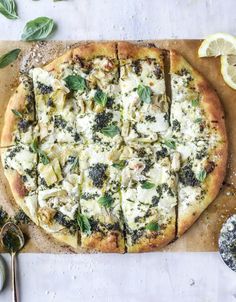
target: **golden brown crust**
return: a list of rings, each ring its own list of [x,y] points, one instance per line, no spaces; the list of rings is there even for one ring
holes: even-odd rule
[[[130,253],[148,252],[155,251],[156,251],[165,246],[173,240],[175,239],[176,230],[175,225],[175,219],[172,219],[172,220],[167,226],[163,233],[158,235],[159,236],[152,236],[151,233],[149,238],[146,236],[140,239],[135,245],[129,246],[128,245],[127,250]]]
[[[126,42],[118,42],[118,58],[121,60],[125,60],[129,59],[134,60],[155,59],[156,59],[160,66],[163,67],[163,51],[160,49],[153,47],[147,47],[137,46],[137,45]]]
[[[55,231],[56,222],[55,224],[48,225],[40,221],[39,224],[39,226],[45,230],[47,234],[51,235],[54,238],[61,243],[68,245],[76,249],[78,248],[78,232],[76,232],[73,234],[72,234],[65,228],[59,229],[61,230]]]
[[[95,58],[100,56],[104,56],[110,59],[117,59],[116,50],[116,43],[114,42],[103,42],[105,43],[99,42],[101,43],[92,43],[84,44],[72,50],[73,54],[72,54],[74,61],[78,58],[87,60],[91,60]]]
[[[10,146],[15,144],[15,131],[16,131],[19,120],[19,119],[14,113],[13,115],[12,109],[14,109],[20,112],[24,110],[26,99],[27,93],[25,89],[24,90],[24,85],[21,83],[15,91],[14,93],[11,97],[8,103],[8,105],[6,109],[5,114],[2,132],[1,137],[1,147],[5,147]]]
[[[64,54],[55,59],[51,62],[42,68],[49,72],[58,73],[60,70],[61,63],[62,64],[70,63],[72,60],[72,50],[69,50]]]
[[[182,235],[197,219],[200,215],[216,197],[220,189],[225,176],[228,151],[228,143],[225,125],[223,108],[222,107],[219,99],[216,93],[205,78],[197,71],[180,55],[175,51],[170,51],[171,69],[171,73],[177,73],[184,68],[189,71],[193,79],[196,90],[199,92],[201,102],[200,105],[206,114],[205,117],[208,122],[213,133],[217,133],[219,140],[217,146],[210,155],[210,158],[214,158],[217,165],[214,169],[208,176],[204,184],[204,188],[206,192],[204,198],[200,202],[190,206],[182,213],[179,212],[178,221],[178,237]]]
[[[85,248],[86,250],[99,252],[110,253],[124,253],[125,250],[124,245],[124,239],[121,233],[113,231],[110,232],[109,231],[105,237],[102,233],[97,232],[92,234],[93,235],[85,236],[87,235],[82,235],[82,248]]]

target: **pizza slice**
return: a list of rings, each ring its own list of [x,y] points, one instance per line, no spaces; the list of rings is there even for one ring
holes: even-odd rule
[[[168,102],[165,90],[164,63],[163,51],[157,48],[151,47],[141,47],[125,42],[118,42],[118,54],[120,62],[120,83],[123,107],[123,117],[124,119],[122,132],[126,142],[152,142],[157,141],[158,135],[166,131],[169,126],[169,102]]]
[[[32,142],[37,135],[37,132],[35,127],[36,123],[35,110],[34,95],[32,79],[26,75],[22,75],[20,84],[10,99],[5,113],[5,118],[3,126],[1,141],[1,146],[6,147],[14,145],[18,143],[29,144]]]
[[[79,201],[81,178],[79,166],[79,161],[80,147],[76,145],[72,145],[69,149],[67,144],[54,144],[52,145],[44,144],[38,147],[39,154],[42,158],[39,163],[37,168],[38,172],[38,208],[37,213],[40,226],[44,228],[49,233],[62,242],[70,245],[76,249],[78,245],[78,232],[77,215],[79,207]]]
[[[110,154],[107,150],[100,146],[96,145],[91,145],[87,148],[85,148],[81,154],[80,161],[80,165],[83,177],[82,188],[80,202],[81,212],[80,216],[81,238],[82,247],[89,251],[114,252],[124,253],[124,247],[123,223],[120,200],[120,171],[109,158]],[[112,156],[117,155],[116,151]]]
[[[38,225],[38,222],[36,213],[37,203],[37,154],[35,154],[29,146],[19,143],[11,147],[3,148],[1,150],[1,156],[2,162],[4,169],[4,173],[8,181],[14,198],[18,206],[22,208],[27,215]]]
[[[73,74],[66,79],[69,85],[77,104],[77,109],[76,126],[77,130],[86,142],[94,144],[118,144],[121,140],[121,123],[122,113],[120,91],[118,80],[119,76],[119,68],[116,51],[116,44],[112,42],[108,43],[92,43],[83,45],[73,50]],[[81,83],[78,87],[74,87],[73,82]]]
[[[159,144],[155,144],[155,146],[139,145],[135,145],[131,147],[125,146],[119,160],[125,161],[125,165],[122,171],[121,193],[122,197],[122,208],[124,217],[126,234],[126,243],[128,252],[140,252],[156,250],[172,241],[175,237],[176,227],[176,218],[177,192],[177,185],[176,172],[179,167],[179,160],[177,152],[169,156],[166,146]]]
[[[180,55],[174,51],[170,51],[172,97],[171,112],[171,119],[170,117],[172,132],[172,149],[175,146],[181,155],[181,166],[179,174],[178,199],[178,236],[182,235],[194,222],[214,199],[218,193],[225,175],[227,155],[227,140],[223,112],[219,99],[214,91],[206,80]]]
[[[71,61],[71,51],[70,51],[44,68],[35,68],[31,70],[31,75],[33,79],[35,99],[36,104],[37,120],[39,126],[40,142],[61,143],[70,143],[75,144],[80,142],[80,137],[76,130],[75,124],[76,114],[76,106],[73,98],[70,93],[70,91],[65,80],[72,72],[70,61]]]

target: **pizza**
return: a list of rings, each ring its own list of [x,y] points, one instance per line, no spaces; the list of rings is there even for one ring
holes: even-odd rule
[[[1,156],[6,176],[16,203],[36,224],[57,240],[72,247],[76,251],[124,253],[155,251],[175,240],[186,232],[218,194],[225,174],[228,147],[223,112],[218,96],[208,82],[176,51],[159,49],[153,46],[141,46],[125,42],[85,43],[70,50],[47,65],[31,69],[28,74],[21,75],[21,82],[10,99],[6,111],[1,140]]]

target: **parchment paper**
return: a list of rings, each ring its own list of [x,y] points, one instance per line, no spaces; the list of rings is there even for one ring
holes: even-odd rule
[[[207,78],[217,92],[221,100],[225,112],[227,132],[229,140],[229,155],[227,173],[224,183],[220,192],[216,199],[201,216],[195,224],[180,238],[160,251],[216,251],[218,248],[218,238],[220,229],[222,224],[228,217],[236,212],[236,160],[234,157],[236,153],[236,92],[227,86],[224,82],[220,72],[220,63],[219,58],[206,58],[202,59],[198,58],[197,51],[201,41],[199,40],[163,40],[161,41],[139,41],[134,43],[152,43],[159,47],[168,49],[172,48],[177,50],[197,69]],[[47,42],[30,43],[7,41],[0,41],[0,55],[5,53],[15,48],[22,48],[22,53],[18,60],[11,65],[3,69],[0,69],[0,131],[2,128],[4,113],[10,96],[18,83],[19,74],[20,70],[26,70],[33,66],[40,66],[52,60],[65,51],[69,46],[84,43],[51,41]],[[72,253],[73,250],[65,246],[61,245],[36,226],[30,225],[22,227],[27,239],[27,242],[23,252],[57,253]],[[4,176],[2,166],[0,166],[0,205],[12,216],[17,209],[7,182]]]

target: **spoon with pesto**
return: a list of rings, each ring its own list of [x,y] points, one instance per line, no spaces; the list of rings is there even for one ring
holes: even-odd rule
[[[16,257],[16,253],[22,249],[24,245],[25,242],[23,233],[17,225],[11,222],[7,222],[3,227],[1,231],[0,238],[1,236],[1,242],[3,246],[11,255],[11,264],[12,284],[12,300],[13,302],[17,302],[18,300],[18,295],[16,277],[16,263],[15,259]]]

